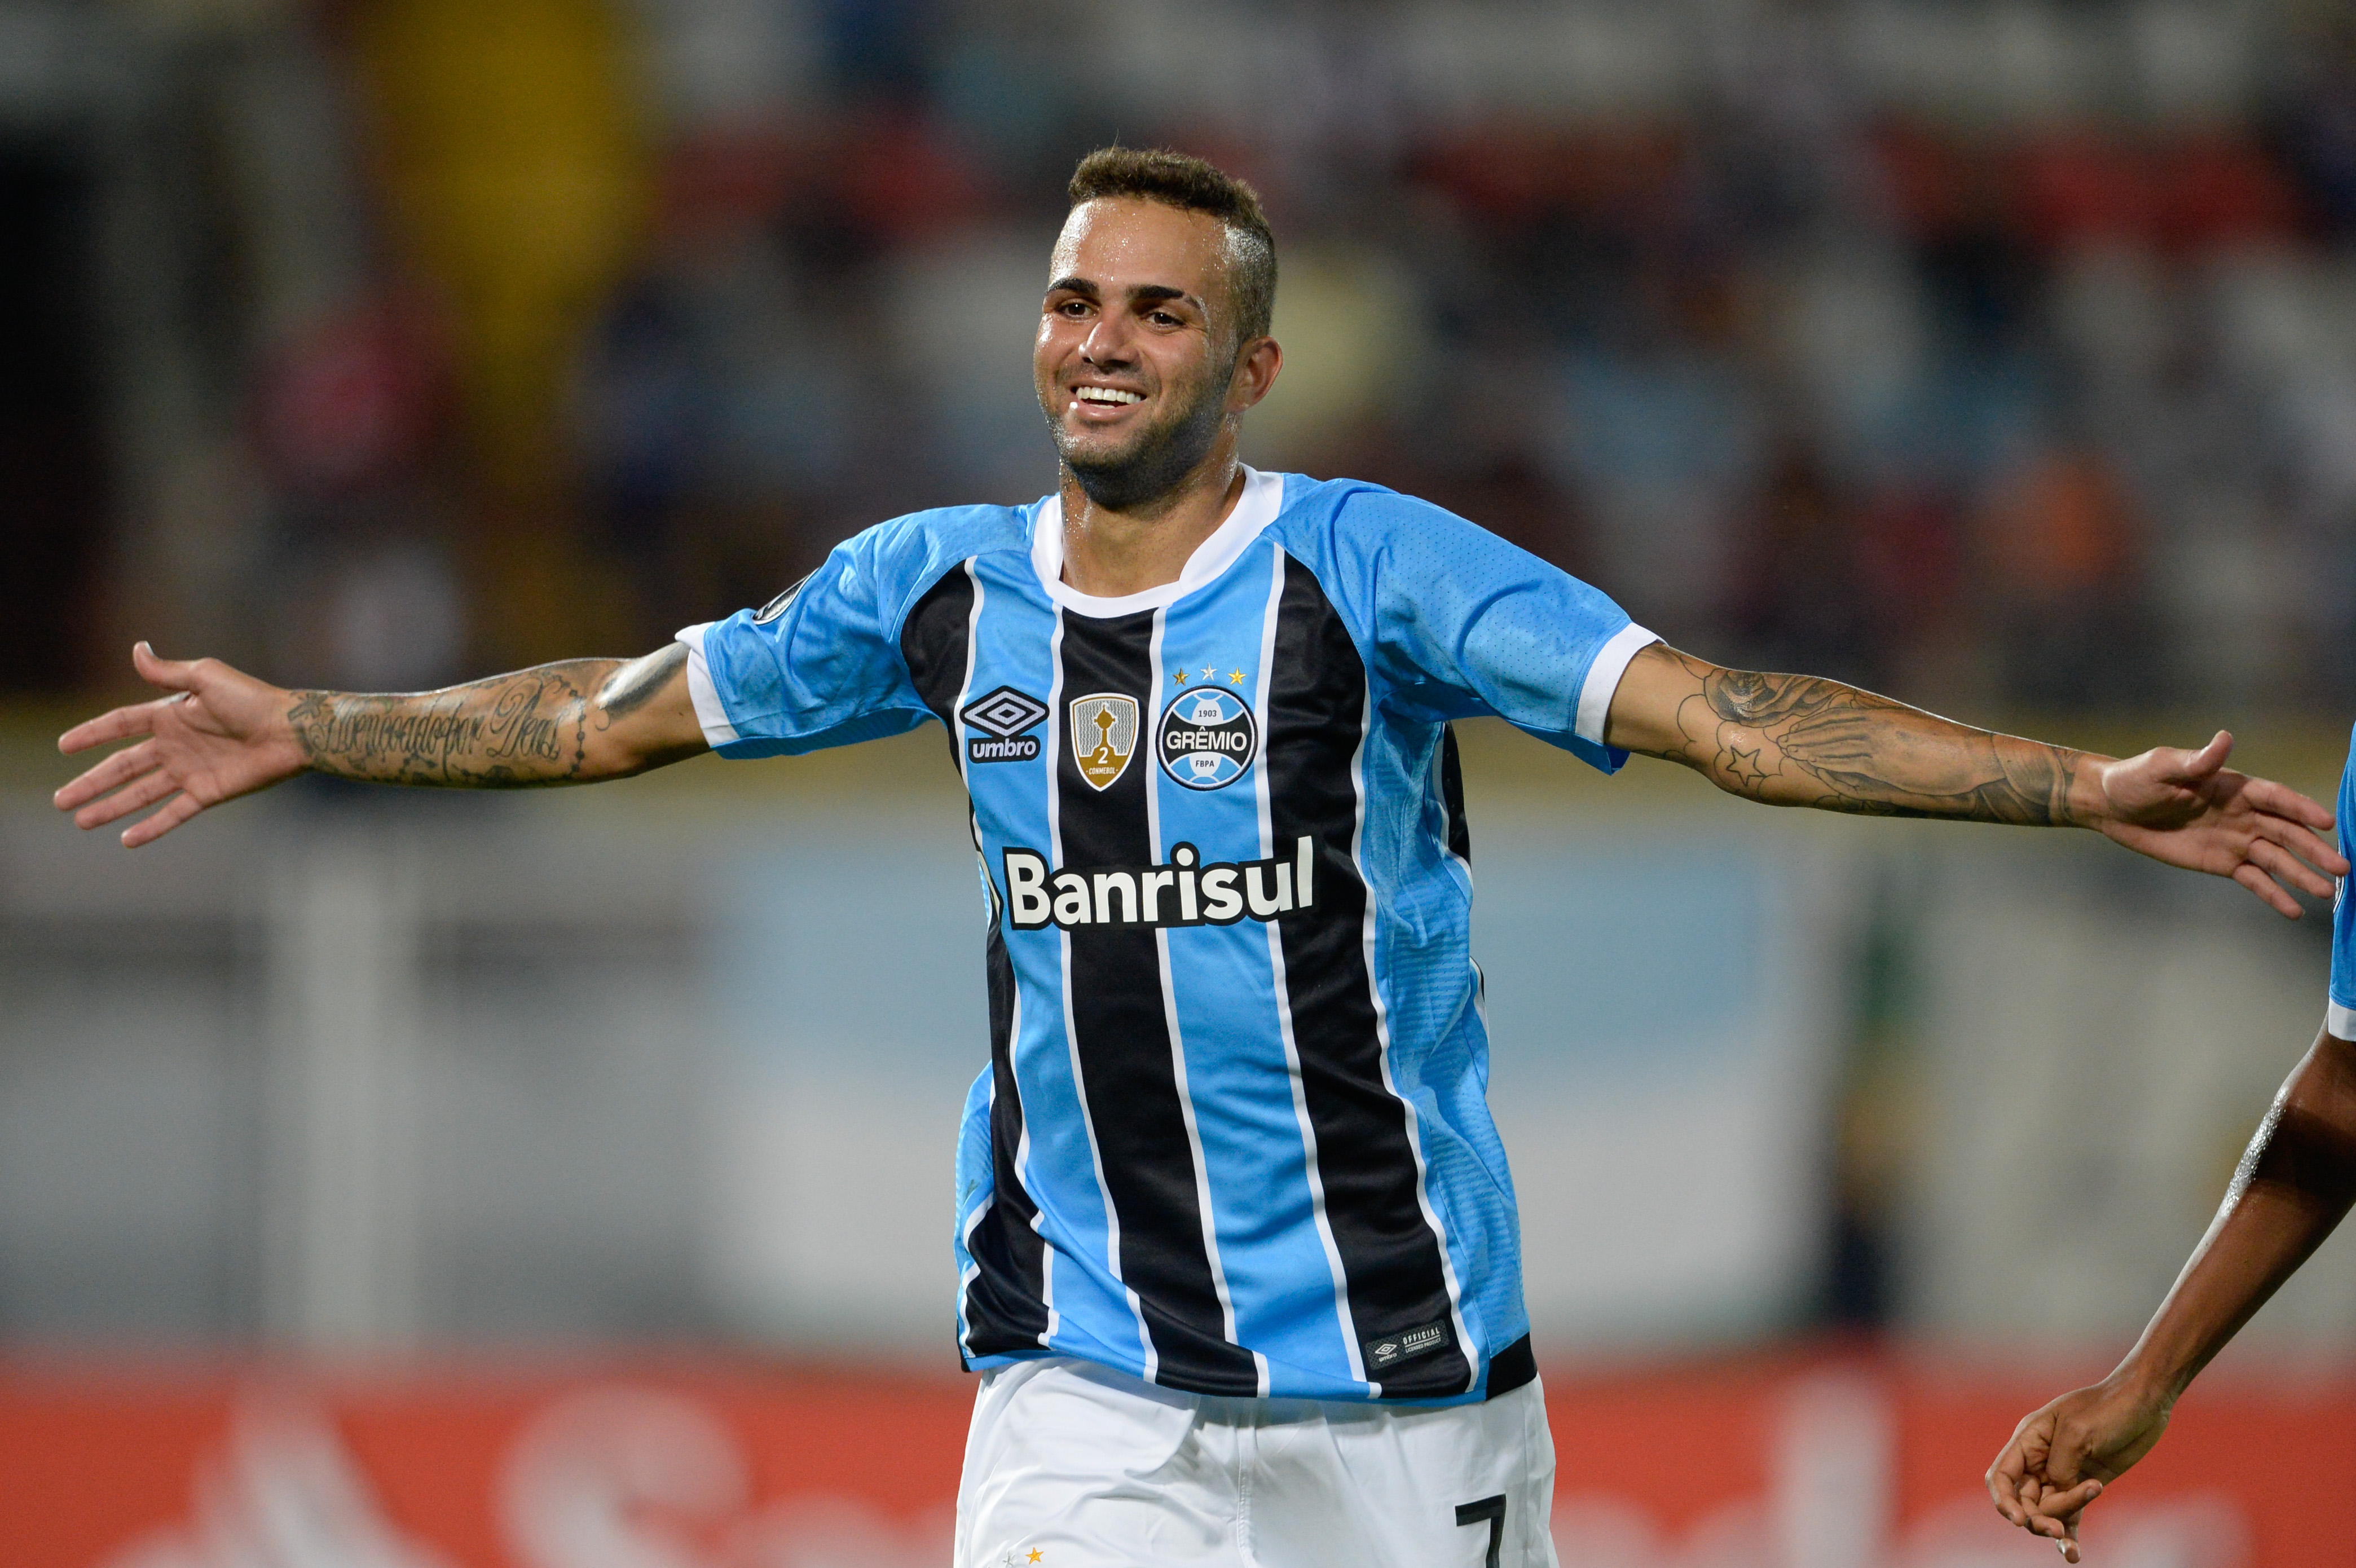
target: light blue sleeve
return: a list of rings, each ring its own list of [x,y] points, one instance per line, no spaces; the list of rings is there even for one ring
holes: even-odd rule
[[[907,731],[930,715],[914,687],[897,641],[908,599],[905,557],[909,552],[907,519],[865,531],[838,546],[814,573],[763,607],[682,631],[679,639],[691,647],[690,687],[707,740],[732,759],[800,754]]]
[[[1438,721],[1479,715],[1497,716],[1609,773],[1618,771],[1629,754],[1604,743],[1605,716],[1629,660],[1655,639],[1606,595],[1483,528],[1428,502],[1368,487],[1353,493],[1336,513],[1333,540],[1341,577],[1369,596],[1375,654],[1387,703],[1407,715]]]
[[[2335,905],[2327,1026],[2330,1033],[2341,1039],[2356,1040],[2356,902],[2349,897],[2350,877],[2341,877],[2339,884]],[[2344,772],[2336,811],[2340,851],[2344,857],[2356,849],[2356,734],[2351,734],[2351,755]]]

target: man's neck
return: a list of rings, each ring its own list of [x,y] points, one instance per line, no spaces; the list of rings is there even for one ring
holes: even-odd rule
[[[1165,497],[1119,511],[1093,503],[1067,467],[1063,472],[1064,581],[1077,592],[1096,597],[1121,597],[1177,582],[1193,553],[1227,519],[1243,490],[1244,475],[1231,442],[1224,442]]]

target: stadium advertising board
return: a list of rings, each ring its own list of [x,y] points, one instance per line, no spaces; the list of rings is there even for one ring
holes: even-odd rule
[[[946,1563],[971,1382],[954,1376],[705,1364],[688,1369],[618,1365],[553,1373],[448,1373],[376,1381],[236,1375],[117,1377],[24,1369],[0,1379],[0,1540],[11,1568],[899,1568]],[[2051,1548],[2009,1530],[1986,1504],[1978,1476],[2017,1418],[2051,1393],[2056,1379],[1869,1359],[1814,1357],[1719,1363],[1606,1377],[1550,1374],[1549,1402],[1559,1466],[1553,1530],[1565,1568],[1998,1568],[2053,1562]],[[2344,1484],[2347,1455],[2356,1452],[2356,1378],[2220,1379],[2188,1400],[2164,1445],[2088,1517],[2087,1561],[2112,1568],[2340,1568],[2356,1534],[2356,1498]]]

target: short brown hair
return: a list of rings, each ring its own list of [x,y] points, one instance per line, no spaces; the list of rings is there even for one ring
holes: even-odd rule
[[[1236,311],[1236,349],[1270,330],[1278,275],[1275,242],[1257,193],[1249,184],[1228,175],[1204,159],[1169,149],[1137,149],[1115,145],[1090,152],[1078,163],[1066,191],[1073,207],[1107,197],[1144,199],[1215,217],[1226,228],[1230,238],[1229,282]]]

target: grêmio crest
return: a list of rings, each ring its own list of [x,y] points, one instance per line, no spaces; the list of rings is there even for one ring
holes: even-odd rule
[[[1238,693],[1223,688],[1204,687],[1178,692],[1164,707],[1159,725],[1156,747],[1160,766],[1172,780],[1192,790],[1210,790],[1224,788],[1242,777],[1254,760],[1258,741],[1256,723],[1250,710]]]

